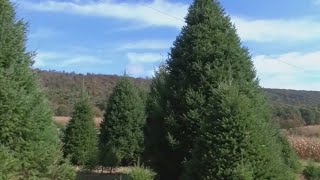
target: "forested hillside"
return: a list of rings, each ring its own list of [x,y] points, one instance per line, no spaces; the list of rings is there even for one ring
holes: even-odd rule
[[[269,99],[273,112],[274,120],[279,123],[282,127],[287,128],[305,125],[309,125],[320,124],[320,92],[316,91],[307,91],[299,90],[301,91],[293,90],[271,89],[265,89],[266,94]]]
[[[102,109],[104,111],[107,100],[120,77],[121,76],[115,75],[91,74],[81,74],[52,71],[44,71],[36,70],[42,84],[45,88],[52,107],[54,110],[56,116],[70,116],[72,112],[72,109],[75,97],[80,91],[83,83],[88,90],[93,104],[95,105],[94,112],[96,116],[102,116]],[[282,128],[287,128],[306,125],[320,124],[320,92],[314,91],[301,91],[293,90],[271,89],[265,89],[266,94],[270,102],[272,108],[274,121],[280,124]],[[151,79],[137,78],[133,78],[134,83],[140,87],[147,90],[151,82]]]
[[[81,74],[61,72],[51,71],[44,71],[36,70],[40,79],[41,84],[43,85],[46,91],[52,107],[54,110],[56,116],[70,116],[72,112],[72,108],[76,97],[79,92],[80,94],[81,86],[84,85],[89,92],[93,105],[94,103],[94,112],[95,116],[102,116],[102,110],[104,110],[106,102],[121,76],[115,75],[89,74]],[[133,78],[134,83],[140,87],[147,89],[152,80],[140,78]]]

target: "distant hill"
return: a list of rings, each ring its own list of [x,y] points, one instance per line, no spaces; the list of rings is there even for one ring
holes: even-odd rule
[[[94,112],[97,117],[102,116],[102,112],[105,108],[106,102],[121,76],[115,75],[89,74],[91,73],[83,74],[70,73],[64,72],[35,70],[39,78],[41,83],[45,90],[50,102],[56,116],[70,116],[72,112],[72,109],[74,101],[81,89],[83,84],[89,92],[92,99],[92,103],[94,104]],[[151,79],[136,78],[132,78],[132,79],[136,85],[144,89],[148,89],[151,82]]]
[[[76,96],[79,92],[83,83],[88,90],[90,95],[91,95],[94,106],[94,112],[97,117],[102,116],[103,111],[105,108],[107,100],[120,77],[119,75],[86,74],[69,73],[65,72],[34,70],[36,71],[49,99],[56,116],[70,116],[72,112],[72,105]],[[283,128],[287,128],[307,125],[320,124],[320,92],[316,91],[302,91],[294,90],[272,89],[264,89],[271,106],[273,116],[273,120]],[[152,79],[136,78],[132,78],[132,79],[136,85],[146,90],[148,89]]]
[[[272,108],[273,116],[274,121],[278,123],[285,128],[295,127],[305,125],[309,125],[320,124],[320,92],[318,91],[291,90],[275,89],[264,89]]]

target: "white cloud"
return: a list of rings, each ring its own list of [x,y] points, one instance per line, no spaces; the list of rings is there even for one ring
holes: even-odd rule
[[[146,76],[149,77],[154,77],[155,73],[155,70],[149,70],[147,71],[146,72]]]
[[[77,1],[71,1],[67,2],[50,0],[45,0],[37,3],[25,2],[19,3],[26,9],[48,12],[61,12],[70,13],[88,16],[93,16],[109,18],[114,18],[137,22],[141,22],[136,27],[159,26],[164,26],[180,28],[184,25],[184,22],[171,17],[172,16],[183,20],[184,16],[186,15],[189,4],[184,3],[170,2],[166,0],[155,0],[144,3],[137,3],[117,2],[109,0],[103,1],[87,1],[83,2]],[[298,41],[306,41],[320,39],[320,22],[314,19],[310,19],[301,17],[290,19],[251,19],[233,15],[232,20],[235,24],[238,30],[240,37],[245,41],[267,42],[280,41],[287,41],[291,42]],[[158,13],[156,10],[162,11]],[[319,0],[313,1],[318,2]]]
[[[140,77],[145,75],[145,71],[143,65],[139,64],[128,64],[126,67],[126,72],[127,72],[129,76],[140,76]]]
[[[238,33],[243,41],[269,42],[278,41],[292,42],[295,41],[308,41],[313,40],[320,39],[320,22],[312,19],[303,18],[291,19],[259,19],[255,20],[249,19],[233,16],[232,20],[235,24],[238,30]]]
[[[101,65],[110,63],[110,61],[102,59],[101,58],[90,55],[76,54],[67,54],[52,52],[45,52],[42,51],[38,52],[35,58],[35,62],[34,67],[39,68],[48,67],[52,68],[53,67],[64,67],[80,65],[84,65],[88,66],[93,65]]]
[[[127,53],[127,57],[131,63],[150,63],[160,61],[162,60],[162,57],[160,53],[159,54],[157,53],[138,53],[130,52],[132,53]]]
[[[60,34],[60,32],[58,32],[52,29],[48,28],[42,28],[44,27],[40,28],[39,28],[34,31],[32,31],[28,37],[31,39],[39,39],[48,38],[52,38]]]
[[[119,46],[119,50],[123,50],[140,49],[168,49],[172,46],[172,42],[169,40],[143,40],[139,41],[130,43],[123,44],[120,48]]]
[[[318,5],[320,5],[320,0],[313,0],[313,4]]]
[[[174,18],[168,16],[162,13],[169,14],[177,18],[183,19],[187,12],[188,4],[168,2],[164,0],[157,0],[151,1],[147,3],[133,3],[119,2],[117,3],[110,0],[93,2],[95,1],[85,2],[75,1],[71,2],[67,2],[48,0],[46,1],[42,1],[38,3],[25,2],[21,2],[22,6],[26,9],[37,11],[54,12],[63,12],[83,15],[122,19],[141,22],[147,24],[151,26],[167,26],[176,27],[180,28],[184,23]],[[163,12],[163,13],[158,12],[152,9],[153,8]]]
[[[254,57],[253,59],[258,72],[269,73],[294,73],[298,71],[300,72],[303,71],[316,71],[320,72],[320,51],[315,51],[313,52],[309,52],[305,53],[299,52],[292,52],[284,54],[276,55],[259,55]],[[290,64],[292,65],[287,65]]]
[[[253,61],[255,65],[262,86],[267,87],[274,88],[297,89],[316,90],[320,90],[320,81],[317,79],[320,79],[320,51],[315,51],[306,53],[298,52],[293,52],[284,54],[276,55],[260,55],[253,57]]]

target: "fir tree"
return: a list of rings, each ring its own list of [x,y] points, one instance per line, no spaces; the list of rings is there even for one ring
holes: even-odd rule
[[[109,100],[107,108],[105,112],[104,118],[100,128],[99,140],[100,154],[101,163],[104,167],[108,165],[108,158],[105,157],[110,155],[109,151],[118,156],[116,157],[122,157],[121,161],[122,165],[133,164],[140,156],[143,151],[143,128],[145,121],[145,110],[144,103],[137,89],[130,80],[125,76],[117,85],[114,90]],[[111,147],[113,150],[111,151]]]
[[[189,12],[186,18],[186,24],[177,38],[172,49],[164,71],[165,76],[163,84],[164,87],[156,86],[154,91],[158,93],[151,96],[153,99],[158,100],[153,106],[156,110],[148,111],[149,120],[152,121],[147,129],[151,129],[149,136],[158,138],[157,142],[153,144],[153,164],[159,173],[161,179],[178,179],[184,170],[184,162],[189,161],[192,155],[192,151],[197,139],[205,129],[203,124],[209,121],[216,121],[218,117],[213,116],[217,112],[211,107],[216,107],[215,102],[210,99],[216,95],[215,91],[221,83],[233,82],[234,86],[238,86],[239,93],[246,96],[260,108],[253,112],[258,114],[256,119],[266,126],[265,135],[271,139],[269,142],[274,142],[277,148],[273,153],[281,153],[282,144],[277,139],[277,130],[271,126],[269,112],[263,109],[269,109],[265,104],[263,96],[260,96],[260,89],[251,58],[247,49],[241,45],[241,41],[237,34],[234,26],[220,5],[216,0],[194,0],[193,4],[189,7]],[[273,161],[278,164],[273,166],[280,166],[287,172],[289,171],[285,164],[286,160]],[[160,123],[161,130],[160,130],[151,125]],[[232,133],[231,126],[225,129],[226,133]],[[268,161],[266,154],[261,154],[258,158],[264,158]],[[227,156],[220,156],[225,161],[229,161]],[[263,125],[257,124],[257,129],[263,129]],[[160,112],[162,115],[155,116],[155,112]],[[239,134],[242,134],[241,129],[237,129]],[[262,166],[254,168],[261,170]],[[258,141],[257,146],[263,145]],[[274,176],[279,171],[274,171]],[[212,136],[219,136],[217,133]],[[283,158],[283,156],[274,156]],[[160,79],[156,77],[156,81]]]
[[[212,111],[208,112],[208,117],[203,124],[198,138],[195,142],[195,146],[192,152],[192,156],[191,160],[187,162],[185,172],[181,179],[185,180],[224,179],[241,179],[245,180],[250,179],[295,179],[289,165],[287,166],[282,153],[282,146],[278,141],[276,132],[271,124],[266,121],[262,121],[260,113],[264,111],[262,105],[264,104],[261,94],[248,85],[246,93],[242,92],[244,88],[232,83],[228,84],[221,84],[218,88],[214,90],[213,95],[208,101],[211,106]],[[254,95],[256,99],[251,99]]]
[[[89,99],[87,92],[83,89],[78,100],[77,101],[74,106],[74,111],[71,119],[66,128],[65,133],[64,140],[63,138],[64,144],[64,153],[65,157],[70,157],[71,163],[75,165],[94,166],[97,159],[97,130],[95,129],[94,118],[92,110],[92,106]]]
[[[62,155],[60,151],[61,143],[59,139],[57,130],[52,120],[52,114],[42,90],[38,84],[37,79],[31,68],[33,62],[31,53],[26,52],[25,44],[26,40],[26,33],[25,25],[22,20],[16,20],[13,5],[7,0],[2,0],[0,3],[0,87],[0,144],[12,155],[13,159],[19,160],[16,171],[17,177],[23,177],[23,179],[50,178],[54,177],[64,179],[71,178],[67,174],[74,175],[73,171],[69,165],[63,163]],[[69,171],[58,171],[62,165]]]
[[[19,178],[19,173],[17,173],[20,167],[19,167],[20,165],[18,159],[15,158],[13,152],[9,152],[11,151],[7,148],[3,146],[0,146],[0,157],[1,161],[0,168],[0,178],[1,180],[10,179],[16,179],[23,178],[20,176]]]
[[[162,64],[158,71],[155,72],[155,76],[152,81],[146,103],[146,110],[147,116],[145,130],[145,162],[147,164],[151,163],[151,164],[159,173],[162,169],[161,167],[166,166],[166,160],[171,161],[165,156],[169,153],[170,149],[166,140],[166,133],[164,123],[165,112],[166,102],[168,98],[168,95],[166,87],[166,76],[167,78],[166,67]]]

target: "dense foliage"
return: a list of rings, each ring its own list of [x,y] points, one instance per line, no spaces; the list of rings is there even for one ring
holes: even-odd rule
[[[15,158],[13,152],[9,152],[11,151],[7,148],[3,146],[0,146],[0,157],[1,161],[0,168],[0,173],[1,171],[0,178],[1,180],[10,179],[17,179],[21,178],[21,175],[17,172],[20,168],[20,163],[19,165],[18,159]]]
[[[83,90],[77,102],[75,103],[74,110],[72,117],[66,128],[65,133],[63,140],[64,144],[63,148],[64,152],[64,156],[70,158],[72,164],[77,165],[94,166],[97,159],[97,132],[94,125],[92,108],[87,93]]]
[[[188,180],[199,179],[222,179],[291,179],[295,179],[290,167],[296,168],[297,159],[292,159],[291,151],[283,148],[276,137],[276,133],[270,123],[267,123],[260,118],[264,115],[263,110],[264,106],[261,106],[263,100],[257,96],[259,99],[252,100],[250,95],[242,93],[235,85],[231,84],[222,84],[215,92],[215,96],[210,100],[214,101],[212,109],[215,109],[205,123],[194,148],[191,160],[186,165],[187,169],[182,179]],[[290,150],[289,146],[284,146]],[[258,93],[253,91],[252,94]]]
[[[121,79],[115,88],[108,102],[107,108],[105,112],[104,118],[100,126],[99,143],[101,157],[100,155],[101,164],[106,167],[108,162],[109,164],[107,156],[111,157],[113,159],[117,160],[117,157],[121,157],[121,164],[124,165],[133,164],[141,155],[144,149],[143,140],[143,128],[145,121],[145,108],[144,103],[139,90],[131,81],[129,78],[125,77]],[[110,149],[113,148],[113,151]]]
[[[195,0],[190,7],[186,20],[187,25],[182,30],[175,42],[166,64],[155,79],[151,87],[151,93],[148,102],[148,118],[146,135],[147,149],[151,163],[159,173],[161,179],[234,179],[239,177],[239,173],[244,171],[254,179],[271,179],[277,177],[288,179],[292,178],[293,171],[287,163],[291,157],[283,156],[283,148],[287,147],[287,143],[282,143],[278,136],[278,129],[273,127],[266,102],[258,84],[253,66],[248,50],[242,46],[234,26],[217,1],[207,0]]]
[[[16,20],[13,5],[7,0],[1,0],[0,4],[0,88],[0,144],[2,145],[0,149],[0,154],[7,154],[3,160],[7,163],[6,168],[10,168],[13,162],[16,168],[6,169],[14,172],[8,174],[15,176],[13,179],[19,179],[21,176],[24,179],[69,179],[74,174],[69,165],[63,163],[62,155],[60,151],[61,145],[56,128],[52,120],[52,114],[41,88],[38,84],[36,76],[30,67],[32,66],[32,54],[27,52],[25,47],[26,37],[25,33],[26,31],[24,22],[21,20]],[[63,171],[59,168],[63,166],[65,167]]]
[[[320,169],[319,165],[313,164],[311,164],[311,163],[307,165],[303,171],[303,174],[306,180],[319,180],[320,178]]]

